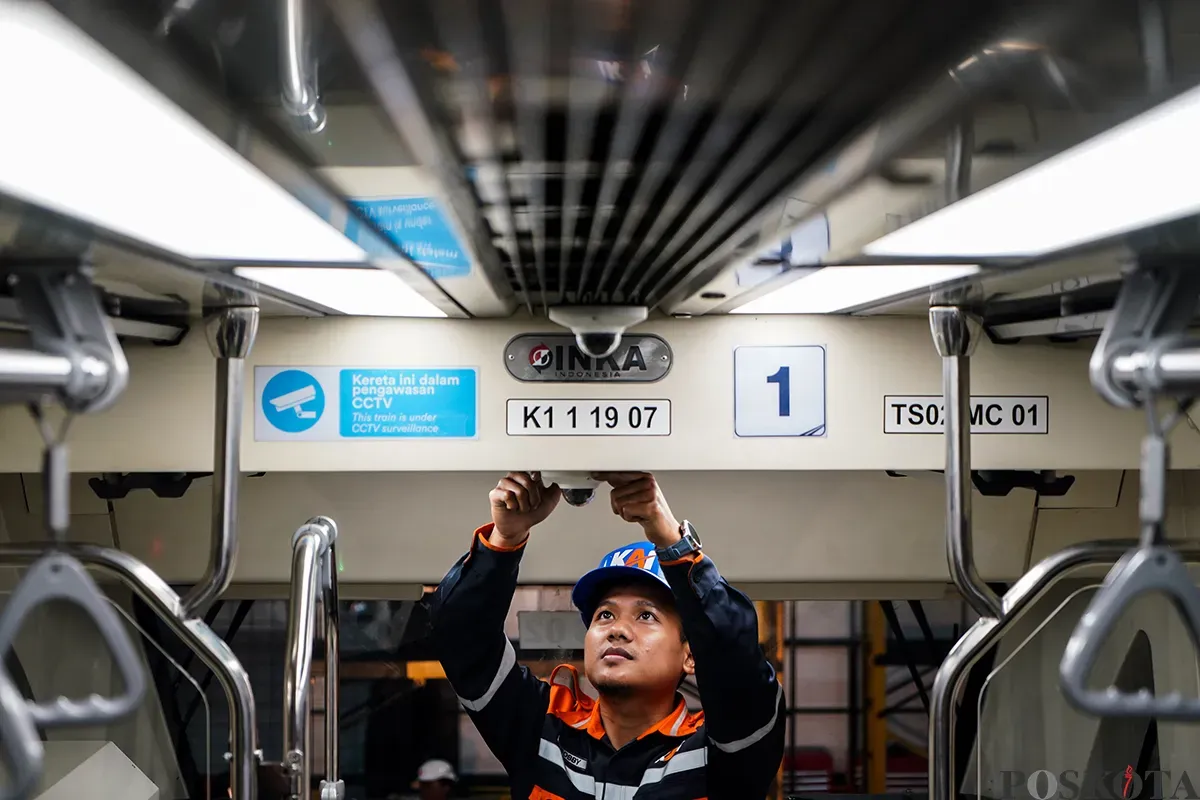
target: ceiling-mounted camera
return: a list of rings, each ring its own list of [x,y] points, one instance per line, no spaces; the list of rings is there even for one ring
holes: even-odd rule
[[[600,482],[592,478],[590,473],[584,472],[560,472],[546,471],[541,473],[543,483],[547,485],[557,484],[563,492],[564,500],[570,505],[577,507],[586,505],[594,499],[596,488]]]
[[[566,306],[549,309],[549,320],[569,329],[575,334],[576,344],[585,355],[598,359],[610,356],[618,348],[625,330],[646,320],[648,316],[648,308],[644,306]]]

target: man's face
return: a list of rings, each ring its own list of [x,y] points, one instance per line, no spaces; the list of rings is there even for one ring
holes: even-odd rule
[[[694,665],[688,644],[683,641],[681,625],[668,590],[634,584],[616,587],[606,592],[594,613],[585,638],[585,669],[588,679],[601,693],[633,693],[649,690],[674,691],[682,674],[694,674]]]

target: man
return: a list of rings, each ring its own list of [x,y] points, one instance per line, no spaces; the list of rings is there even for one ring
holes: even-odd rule
[[[519,564],[531,530],[549,516],[562,498],[558,485],[544,486],[537,474],[509,473],[490,493],[492,522],[476,530],[469,552],[455,564],[438,587],[430,605],[433,641],[449,680],[485,741],[507,771],[514,799],[549,800],[698,800],[758,800],[764,797],[782,760],[785,724],[783,689],[758,643],[756,612],[751,601],[723,581],[711,559],[703,555],[695,527],[674,517],[652,474],[603,472],[592,477],[611,484],[611,510],[626,521],[641,525],[647,540],[611,552],[577,583],[572,596],[587,626],[584,653],[585,673],[600,695],[595,702],[580,690],[574,668],[560,666],[545,683],[517,664],[515,651],[504,633],[504,622],[516,587]],[[704,712],[690,715],[677,691],[683,678],[697,676]],[[560,672],[568,673],[568,686],[555,681]]]

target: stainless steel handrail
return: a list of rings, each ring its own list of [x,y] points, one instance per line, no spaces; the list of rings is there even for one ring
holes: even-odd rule
[[[339,648],[340,637],[339,628],[340,621],[337,576],[338,563],[335,537],[330,542],[326,563],[328,567],[328,575],[325,583],[323,600],[325,623],[325,665],[326,669],[325,684],[326,699],[325,716],[326,723],[325,736],[325,780],[321,787],[321,800],[341,800],[344,795],[344,785],[340,779],[339,732],[340,715],[339,668],[340,663]]]
[[[56,547],[85,564],[103,569],[135,592],[201,660],[215,674],[225,693],[229,706],[231,758],[230,763],[231,800],[257,800],[257,723],[253,692],[248,675],[228,645],[201,620],[190,615],[183,602],[159,575],[131,555],[111,548],[79,544],[64,544]],[[44,548],[19,545],[0,545],[0,565],[27,566],[46,554]]]
[[[981,617],[955,644],[936,673],[931,695],[929,750],[929,783],[931,800],[949,800],[957,795],[955,761],[955,711],[969,670],[1012,624],[1018,620],[1066,573],[1085,566],[1113,563],[1137,544],[1137,540],[1111,540],[1076,544],[1045,558],[1022,576],[1002,598],[999,617]],[[1175,542],[1173,545],[1185,561],[1200,562],[1200,544]]]
[[[306,132],[315,134],[324,129],[328,118],[319,98],[316,82],[311,74],[312,67],[308,11],[305,0],[282,0],[280,11],[281,34],[279,56],[281,87],[281,100],[283,107]]]
[[[238,548],[237,523],[238,492],[240,477],[240,448],[244,386],[245,359],[255,340],[259,318],[259,308],[252,306],[220,308],[206,319],[206,331],[210,348],[216,357],[216,389],[213,484],[212,489],[212,537],[210,561],[205,575],[184,595],[183,604],[189,613],[200,611],[224,592],[232,579]]]
[[[946,493],[947,554],[950,577],[966,601],[983,617],[998,616],[1001,603],[999,598],[977,573],[973,556],[972,510],[970,360],[981,333],[980,321],[960,306],[932,306],[929,311],[929,321],[934,342],[943,363],[943,385],[946,455],[945,469]]]
[[[336,524],[327,517],[316,517],[307,521],[294,533],[284,681],[283,738],[283,765],[287,771],[293,798],[301,798],[307,796],[312,764],[312,739],[309,713],[314,640],[317,633],[318,600],[324,620],[322,631],[325,640],[326,684],[326,776],[321,789],[322,796],[340,797],[340,784],[337,778],[337,696],[338,662],[336,566],[334,544],[337,534]]]

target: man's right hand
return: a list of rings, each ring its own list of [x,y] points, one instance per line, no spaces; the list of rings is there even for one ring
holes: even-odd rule
[[[494,527],[487,540],[498,547],[514,547],[525,541],[532,527],[544,521],[558,504],[562,496],[561,488],[556,484],[547,487],[542,484],[539,473],[509,472],[489,494],[492,519]]]

